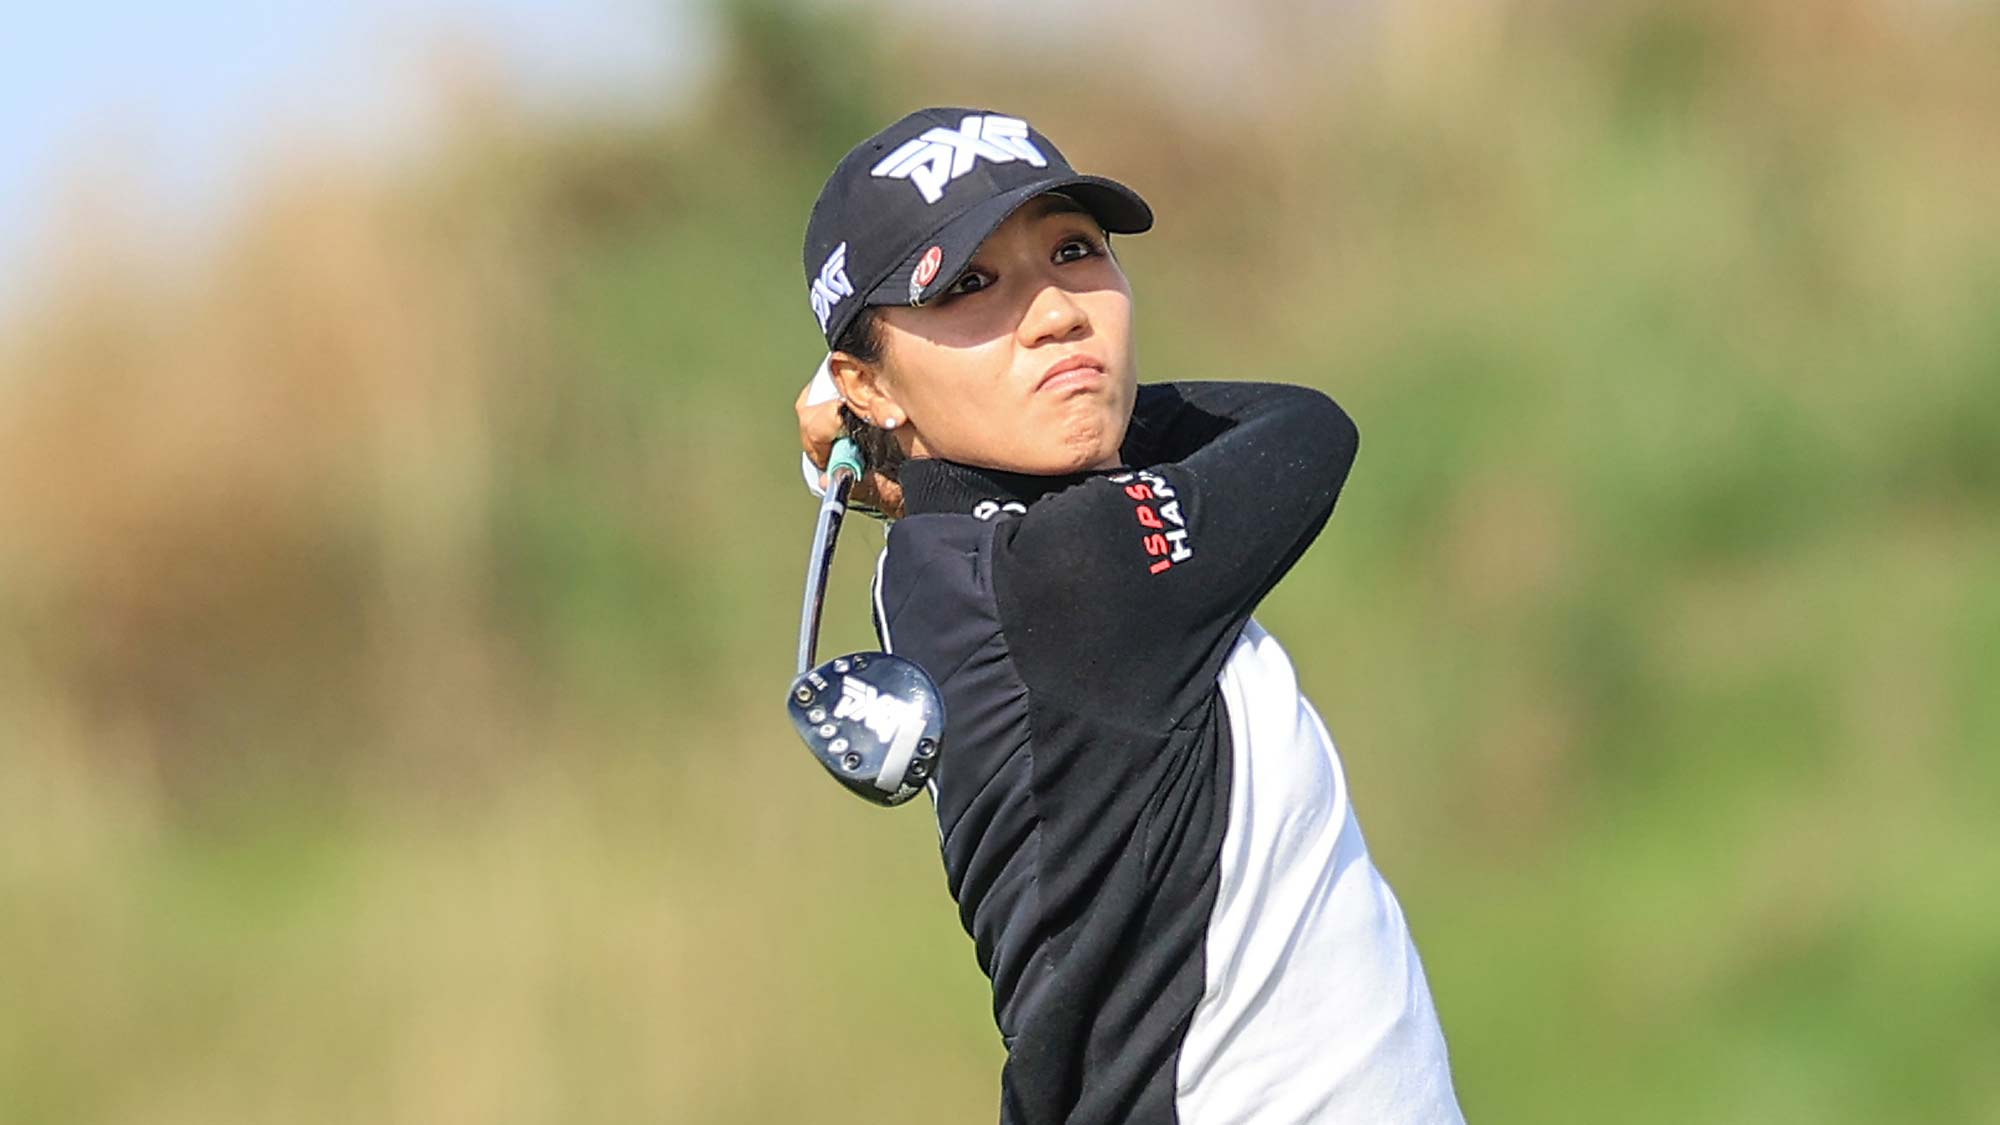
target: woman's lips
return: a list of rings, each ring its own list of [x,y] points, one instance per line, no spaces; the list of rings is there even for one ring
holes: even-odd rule
[[[1105,374],[1101,361],[1089,356],[1072,356],[1057,362],[1047,369],[1035,388],[1037,392],[1048,390],[1060,390],[1092,384],[1103,378]]]

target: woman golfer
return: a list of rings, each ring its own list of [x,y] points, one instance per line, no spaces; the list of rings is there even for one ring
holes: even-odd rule
[[[1357,429],[1335,402],[1310,388],[1233,382],[1139,385],[1133,346],[1131,290],[1106,236],[1147,231],[1152,212],[1131,188],[1074,171],[1051,141],[1017,117],[938,107],[913,113],[852,150],[833,171],[811,213],[804,249],[808,285],[842,403],[798,407],[804,443],[820,464],[843,424],[856,429],[893,522],[875,580],[876,622],[883,648],[919,663],[942,688],[948,723],[932,788],[948,885],[988,978],[1007,1055],[1001,1085],[1003,1125],[1460,1122],[1445,1046],[1421,964],[1395,896],[1371,863],[1334,745],[1278,643],[1250,615],[1325,525],[1357,450]]]

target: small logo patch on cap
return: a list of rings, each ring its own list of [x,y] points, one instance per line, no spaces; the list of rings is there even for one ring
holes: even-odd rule
[[[942,261],[942,247],[933,244],[925,253],[913,271],[910,279],[908,295],[910,304],[914,307],[920,303],[922,291],[936,277]]]

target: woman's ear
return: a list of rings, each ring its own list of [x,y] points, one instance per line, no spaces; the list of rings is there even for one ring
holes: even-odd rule
[[[851,410],[871,425],[893,430],[904,421],[904,411],[898,406],[883,379],[880,366],[863,363],[847,353],[835,350],[828,359],[829,370],[844,401]]]

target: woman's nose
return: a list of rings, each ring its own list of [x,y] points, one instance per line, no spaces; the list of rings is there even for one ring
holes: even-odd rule
[[[1050,284],[1044,286],[1030,303],[1021,325],[1021,340],[1027,346],[1069,339],[1089,327],[1089,314],[1073,296],[1059,285]]]

